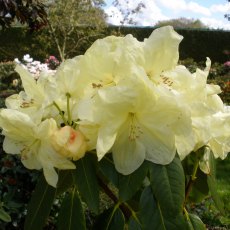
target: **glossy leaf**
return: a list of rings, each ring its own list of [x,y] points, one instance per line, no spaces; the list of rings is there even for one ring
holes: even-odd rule
[[[58,230],[75,230],[76,228],[79,230],[85,230],[86,228],[85,218],[82,206],[82,204],[77,191],[76,192],[76,188],[74,188],[72,192],[67,194],[64,199],[61,206],[60,212],[58,218]]]
[[[119,196],[120,200],[125,201],[131,199],[133,196],[141,186],[146,175],[148,171],[148,163],[146,162],[144,162],[138,169],[131,174],[125,176],[120,174],[119,175],[119,183],[118,187],[119,191]]]
[[[76,185],[81,196],[87,204],[88,206],[93,212],[98,213],[99,207],[99,188],[96,173],[96,169],[91,155],[89,154],[83,158],[77,161],[76,164],[76,169],[73,175],[75,184]]]
[[[109,209],[103,212],[99,217],[93,229],[96,230],[100,229],[101,230],[123,230],[125,225],[125,219],[123,214],[121,210],[115,206],[115,207]]]
[[[24,228],[24,230],[32,230],[30,229],[37,230],[42,230],[45,225],[46,221],[48,217],[54,200],[56,189],[49,185],[47,183],[43,175],[42,175],[39,180],[37,184],[34,192],[33,192],[31,200],[28,206],[28,213],[26,217]]]
[[[204,224],[199,217],[193,214],[188,214],[189,216],[189,229],[192,230],[206,230],[206,228]]]
[[[128,230],[142,230],[141,225],[142,224],[138,223],[137,219],[136,221],[132,216],[129,221],[128,228]]]
[[[151,185],[153,192],[158,204],[163,212],[169,215],[174,216],[182,212],[185,195],[185,181],[184,172],[181,163],[180,159],[176,156],[170,164],[166,165],[159,165],[152,163],[149,164],[150,172],[150,179]]]
[[[203,173],[199,168],[197,171],[196,178],[192,186],[191,193],[190,191],[189,197],[189,201],[192,201],[194,203],[198,203],[202,201],[209,196],[209,189],[207,181],[207,175]]]
[[[56,195],[59,195],[63,193],[69,189],[73,184],[73,176],[74,170],[60,170],[58,176],[59,179],[58,180]]]
[[[176,230],[181,229],[186,230],[187,228],[187,224],[183,215],[182,212],[175,215],[174,216],[168,215],[168,213],[161,209],[161,207],[153,195],[151,187],[150,186],[145,188],[141,196],[140,203],[140,211],[139,215],[141,223],[141,229],[144,230],[150,230],[154,229],[161,230]]]
[[[118,177],[119,175],[116,169],[115,168],[114,163],[112,159],[112,157],[107,154],[106,156],[102,158],[102,159],[99,163],[99,167],[105,177],[111,181],[115,186],[118,186]]]
[[[11,218],[9,214],[2,208],[0,208],[0,219],[5,222],[10,222],[11,220]]]
[[[149,186],[150,187],[146,187],[142,193],[140,200],[140,211],[139,215],[141,222],[142,225],[141,226],[143,230],[150,230],[154,228],[151,226],[155,226],[155,228],[160,230],[165,228],[162,225],[160,215],[158,214],[160,214],[157,210],[156,204],[152,191],[151,187]]]

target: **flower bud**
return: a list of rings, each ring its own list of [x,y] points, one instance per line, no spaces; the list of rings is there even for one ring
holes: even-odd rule
[[[18,79],[14,79],[12,82],[12,85],[15,87],[17,87],[19,83]]]
[[[81,158],[85,155],[86,149],[86,141],[84,136],[79,130],[75,130],[71,127],[69,126],[65,126],[54,133],[52,137],[52,143],[53,147],[57,152],[63,156],[77,160]]]

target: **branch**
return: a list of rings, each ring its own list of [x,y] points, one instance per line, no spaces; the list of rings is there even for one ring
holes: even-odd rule
[[[98,181],[99,185],[104,191],[111,199],[116,204],[120,202],[118,198],[116,196],[110,189],[103,181],[98,175]],[[124,203],[120,203],[119,207],[123,213],[126,219],[129,220],[130,216],[132,216],[132,212],[129,207],[125,204]]]
[[[63,57],[61,49],[57,36],[55,35],[55,31],[48,18],[47,19],[47,23],[49,27],[49,31],[54,40],[56,45],[58,49],[59,54],[62,61],[63,61]]]

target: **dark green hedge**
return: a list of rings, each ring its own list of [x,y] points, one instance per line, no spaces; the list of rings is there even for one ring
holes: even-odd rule
[[[53,45],[52,40],[46,39],[49,37],[47,36],[48,32],[44,30],[42,31],[31,33],[25,28],[9,28],[5,30],[0,30],[0,61],[10,61],[15,60],[13,59],[17,57],[21,60],[24,54],[29,54],[36,60],[44,61],[45,58],[49,55],[53,54],[53,55],[57,54]]]
[[[6,61],[13,60],[15,57],[22,58],[24,54],[30,54],[34,59],[42,61],[50,55],[54,55],[58,57],[58,52],[50,36],[47,36],[49,31],[43,30],[32,34],[25,28],[11,28],[4,31],[0,31],[0,61]],[[199,30],[177,29],[175,30],[184,37],[180,46],[180,59],[193,58],[196,62],[205,61],[206,57],[210,57],[213,62],[218,62],[222,63],[230,59],[224,52],[226,50],[230,51],[230,31],[216,30]],[[125,27],[119,29],[122,34],[132,33],[140,41],[148,37],[155,28],[151,27],[145,27],[141,28],[133,27]],[[118,27],[108,27],[106,34],[108,35],[119,30]],[[90,45],[89,43],[88,46],[82,47],[73,54],[73,56],[83,53]]]
[[[230,56],[228,56],[224,53],[227,49],[230,53],[230,31],[216,30],[204,30],[198,29],[200,30],[190,29],[175,29],[178,33],[184,37],[180,45],[180,59],[182,60],[188,58],[193,58],[196,62],[205,61],[206,57],[208,57],[214,62],[218,62],[222,63],[229,60]],[[155,28],[151,27],[135,28],[129,27],[121,28],[121,32],[125,34],[132,33],[138,40],[142,41],[145,38],[149,37],[149,36]]]

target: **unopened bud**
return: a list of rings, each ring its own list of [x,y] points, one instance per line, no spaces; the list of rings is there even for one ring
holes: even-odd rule
[[[55,150],[60,154],[69,158],[72,158],[73,160],[77,160],[81,158],[85,155],[86,149],[86,141],[84,135],[78,130],[74,130],[72,127],[68,126],[64,126],[64,127],[55,132],[52,137],[52,144]]]

